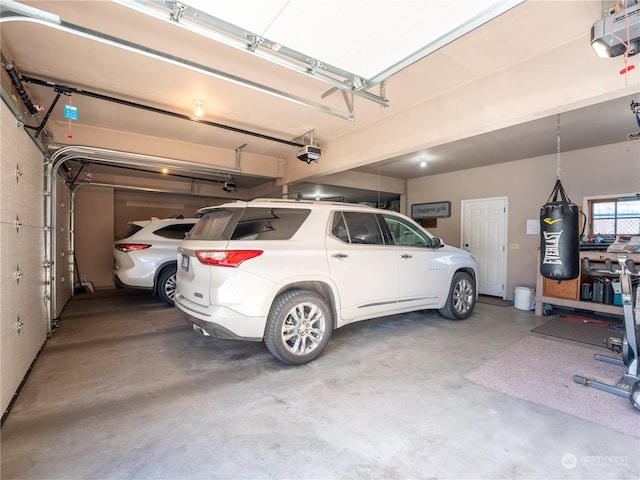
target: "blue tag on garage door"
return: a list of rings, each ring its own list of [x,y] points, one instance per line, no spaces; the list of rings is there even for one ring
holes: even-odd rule
[[[65,119],[73,120],[77,120],[78,118],[78,110],[76,106],[68,105],[68,104],[64,106],[64,115]]]

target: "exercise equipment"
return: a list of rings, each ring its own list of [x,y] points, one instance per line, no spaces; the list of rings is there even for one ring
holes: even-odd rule
[[[541,243],[540,272],[543,277],[560,281],[573,279],[578,277],[580,273],[579,244],[579,222],[580,214],[579,207],[569,199],[559,179],[557,179],[555,186],[546,204],[541,207],[540,216],[540,239]]]
[[[635,265],[632,261],[628,261],[626,255],[618,255],[619,270],[610,269],[609,273],[614,273],[619,275],[623,308],[625,333],[621,347],[622,359],[597,354],[593,357],[599,361],[621,366],[626,366],[627,370],[614,386],[578,375],[574,375],[574,382],[619,396],[628,398],[636,410],[640,410],[639,342],[640,328],[640,288],[636,287],[635,302],[632,277],[640,277],[640,273],[636,269]],[[616,352],[619,348],[610,348]]]
[[[571,202],[562,185],[560,178],[561,165],[560,152],[560,115],[557,115],[557,150],[556,183],[546,204],[541,207],[540,214],[540,242],[541,246],[540,263],[540,273],[543,277],[558,281],[576,279],[580,274],[579,254],[580,242],[579,222],[580,210],[576,204]]]

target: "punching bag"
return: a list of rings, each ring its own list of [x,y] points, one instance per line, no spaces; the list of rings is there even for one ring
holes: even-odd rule
[[[540,262],[540,272],[543,277],[560,281],[573,279],[579,276],[579,207],[569,200],[559,178],[546,204],[541,207],[540,218],[540,239],[541,243]]]

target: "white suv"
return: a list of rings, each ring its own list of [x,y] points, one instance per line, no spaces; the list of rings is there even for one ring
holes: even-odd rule
[[[176,258],[177,247],[186,234],[197,222],[198,218],[179,218],[159,219],[154,217],[150,220],[129,222],[130,228],[125,235],[114,243],[113,247],[114,265],[113,272],[115,285],[121,288],[130,288],[147,289],[158,295],[167,304],[172,305],[175,292],[177,263]]]
[[[284,200],[259,199],[205,208],[198,212],[202,217],[178,249],[178,267],[175,303],[198,333],[223,338],[263,341],[274,356],[286,364],[302,364],[315,359],[326,346],[333,330],[353,322],[393,314],[424,309],[438,309],[443,316],[453,319],[465,319],[472,313],[477,297],[477,262],[468,252],[444,244],[412,220],[398,213],[355,204]]]

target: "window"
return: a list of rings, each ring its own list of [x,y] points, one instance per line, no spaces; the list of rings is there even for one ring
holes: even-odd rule
[[[390,231],[395,245],[423,247],[430,246],[431,243],[428,237],[414,226],[397,217],[384,215],[384,219]]]
[[[632,197],[629,199],[622,198],[596,199],[590,200],[589,204],[591,232],[593,235],[613,237],[617,235],[636,235],[640,234],[640,199],[636,200]]]
[[[176,239],[184,239],[186,234],[192,229],[195,223],[183,223],[179,224],[174,224],[166,226],[153,232],[155,234],[161,236],[165,238]]]
[[[143,228],[143,227],[136,224],[131,224],[129,228],[125,233],[121,235],[116,237],[116,240],[119,240],[127,238],[132,236]]]
[[[336,237],[345,243],[349,243],[349,237],[347,231],[346,224],[345,226],[345,221],[341,213],[337,212],[333,217],[332,230],[331,229],[332,235]]]
[[[348,242],[354,244],[376,244],[381,245],[385,243],[377,220],[375,214],[356,212],[335,212],[332,225],[332,234],[344,242]]]
[[[233,231],[235,224],[242,213],[242,209],[235,208],[231,209],[214,208],[203,211],[200,219],[193,229],[189,232],[189,239],[194,240],[229,240]]]
[[[215,208],[204,212],[202,217],[188,237],[193,240],[288,240],[296,233],[310,213],[309,209],[267,208],[249,207],[245,208]]]
[[[310,213],[310,209],[268,208],[259,208],[247,207],[243,213],[231,237],[231,240],[288,240],[295,234],[302,225]]]

